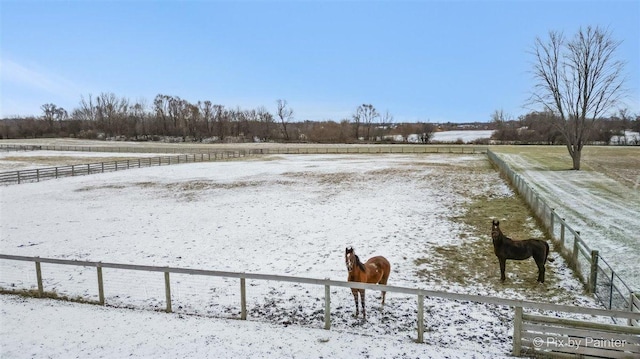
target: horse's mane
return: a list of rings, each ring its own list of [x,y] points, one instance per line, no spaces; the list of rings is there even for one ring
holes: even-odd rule
[[[364,264],[360,261],[359,257],[354,253],[353,255],[354,255],[356,260],[356,264],[362,271],[366,271]]]

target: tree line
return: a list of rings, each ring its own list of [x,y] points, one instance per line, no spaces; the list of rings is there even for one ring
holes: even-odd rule
[[[97,96],[82,97],[78,106],[70,111],[51,103],[41,105],[42,115],[7,118],[0,121],[0,139],[17,138],[64,137],[87,139],[115,139],[137,141],[147,141],[230,142],[298,142],[302,141],[339,143],[386,141],[402,138],[406,139],[410,134],[419,134],[422,141],[427,143],[435,129],[431,123],[395,123],[392,115],[387,111],[381,115],[372,104],[361,104],[351,116],[338,121],[331,120],[319,121],[296,121],[293,109],[285,99],[276,100],[275,112],[271,113],[265,106],[248,109],[224,107],[207,100],[193,103],[177,96],[158,94],[150,104],[143,100],[135,101],[109,93],[102,93]]]
[[[273,114],[265,106],[252,109],[230,108],[207,101],[190,102],[177,96],[158,94],[150,105],[143,100],[135,101],[109,93],[102,93],[97,96],[81,97],[79,105],[70,112],[51,103],[41,105],[41,116],[16,117],[0,120],[0,139],[19,138],[63,137],[86,139],[106,139],[140,141],[230,142],[304,142],[327,143],[384,142],[406,142],[413,134],[413,142],[430,143],[436,131],[467,129],[495,130],[491,138],[493,143],[566,144],[557,126],[558,117],[552,112],[531,112],[514,120],[502,110],[496,110],[491,116],[491,122],[477,122],[465,124],[449,123],[436,124],[427,122],[396,123],[388,110],[381,114],[372,104],[363,104],[357,107],[351,116],[338,121],[331,120],[317,121],[296,121],[293,110],[286,100],[278,99]],[[613,136],[623,136],[625,130],[640,132],[640,114],[633,115],[624,108],[614,116],[599,119],[586,140],[590,143],[609,143]],[[640,145],[638,138],[631,138],[628,145]],[[481,139],[476,143],[488,143],[489,139]]]
[[[516,119],[512,118],[501,110],[496,110],[492,115],[492,128],[494,132],[491,138],[495,143],[539,144],[554,145],[567,145],[566,140],[558,126],[559,118],[553,112],[531,112]],[[595,122],[584,140],[590,144],[610,144],[613,137],[620,137],[618,144],[631,145],[640,145],[640,135],[632,136],[625,138],[625,131],[631,131],[640,133],[640,114],[632,115],[628,109],[621,109],[615,114],[608,117],[600,118]]]

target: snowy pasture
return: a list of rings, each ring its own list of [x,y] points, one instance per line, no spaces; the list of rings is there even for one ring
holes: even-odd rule
[[[455,218],[466,215],[465,205],[475,197],[508,198],[515,195],[483,155],[281,155],[226,162],[198,163],[140,169],[0,187],[0,249],[4,254],[284,275],[345,280],[344,247],[353,246],[362,259],[383,254],[393,265],[389,285],[452,291],[596,307],[593,300],[580,294],[582,288],[560,256],[547,265],[547,284],[531,286],[536,274],[532,262],[527,272],[508,271],[508,279],[514,286],[496,285],[499,275],[496,261],[494,270],[472,280],[472,285],[438,282],[440,267],[422,262],[436,246],[445,246],[462,251],[468,242],[486,241],[486,251],[492,252],[489,234],[479,236]],[[96,316],[109,329],[105,332],[118,341],[117,327],[141,322],[158,323],[157,343],[174,334],[194,337],[193,347],[184,341],[177,342],[184,350],[136,345],[136,333],[122,352],[136,356],[172,356],[210,349],[213,342],[236,339],[244,344],[256,335],[245,330],[276,332],[300,337],[300,348],[319,348],[316,356],[347,357],[352,344],[362,338],[370,350],[357,343],[357,350],[373,357],[408,356],[494,357],[508,355],[511,349],[512,315],[510,308],[425,298],[426,344],[415,344],[416,298],[388,292],[386,306],[381,312],[378,293],[367,291],[368,321],[353,319],[353,299],[348,288],[332,288],[332,332],[321,331],[323,321],[324,287],[306,285],[251,281],[247,282],[248,323],[215,319],[210,324],[201,318],[237,318],[239,313],[239,288],[237,280],[174,274],[172,279],[173,309],[177,314],[144,313],[3,297],[1,321],[17,328],[2,331],[2,356],[30,357],[39,347],[75,357],[88,348],[109,357],[115,352],[98,348],[105,338],[68,338],[79,334],[71,329],[58,340],[39,342],[24,338],[31,327],[17,318],[56,312],[50,318],[66,323],[77,309],[79,321]],[[123,307],[160,310],[164,308],[163,274],[104,269],[106,304]],[[42,264],[45,290],[74,298],[97,300],[95,269]],[[36,277],[31,263],[0,261],[0,285],[33,289]],[[288,345],[286,340],[264,334],[262,344],[256,344],[256,356],[308,356],[278,349]],[[247,345],[222,346],[220,357],[245,356]],[[78,340],[92,344],[74,350]],[[205,341],[202,330],[212,337]],[[287,334],[295,324],[295,334]]]
[[[633,291],[637,292],[640,288],[640,238],[638,234],[640,209],[640,176],[637,171],[640,163],[640,148],[612,146],[608,147],[586,147],[583,156],[583,168],[579,171],[568,170],[570,157],[564,148],[547,146],[526,149],[528,151],[517,151],[498,147],[494,150],[537,191],[547,203],[575,229],[581,232],[581,237],[591,249],[598,250],[600,254]],[[545,155],[535,154],[538,150]]]
[[[451,131],[443,131],[433,133],[432,143],[454,143],[458,142],[465,143],[472,143],[477,140],[482,139],[489,139],[495,131],[492,130],[455,130]]]

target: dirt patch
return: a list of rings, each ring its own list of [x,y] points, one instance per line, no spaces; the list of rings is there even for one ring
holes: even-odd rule
[[[96,190],[106,190],[104,189],[121,190],[126,188],[126,186],[124,185],[109,184],[111,185],[93,186],[88,186],[79,188],[74,191],[77,192],[84,192]]]

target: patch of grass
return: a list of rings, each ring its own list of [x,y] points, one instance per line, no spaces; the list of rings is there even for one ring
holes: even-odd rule
[[[460,240],[460,244],[439,246],[432,248],[428,256],[416,261],[417,266],[426,265],[430,270],[422,269],[417,274],[434,283],[445,286],[451,283],[465,287],[472,287],[478,284],[497,292],[508,290],[519,292],[530,300],[548,300],[550,296],[569,300],[574,296],[558,285],[558,278],[555,265],[547,261],[545,285],[537,283],[537,266],[532,258],[523,261],[507,260],[507,278],[504,283],[500,282],[500,273],[498,260],[493,251],[493,246],[490,234],[492,219],[500,220],[501,228],[506,235],[514,239],[544,238],[543,232],[535,220],[533,215],[521,198],[517,196],[508,197],[478,197],[469,203],[463,215],[451,219],[463,225],[467,231]]]
[[[12,290],[0,287],[0,294],[8,294],[17,295],[22,297],[33,298],[44,298],[67,301],[71,302],[89,304],[101,304],[97,301],[93,301],[79,296],[75,297],[65,296],[67,295],[61,295],[54,291],[44,291],[41,296],[38,290],[30,289],[16,289]]]
[[[629,187],[636,188],[640,182],[640,160],[640,146],[585,146],[582,153],[581,170],[601,173]],[[566,146],[492,146],[491,150],[497,153],[510,154],[516,154],[528,159],[537,164],[538,168],[526,168],[530,169],[556,171],[565,170],[570,170],[572,166],[572,161]]]

